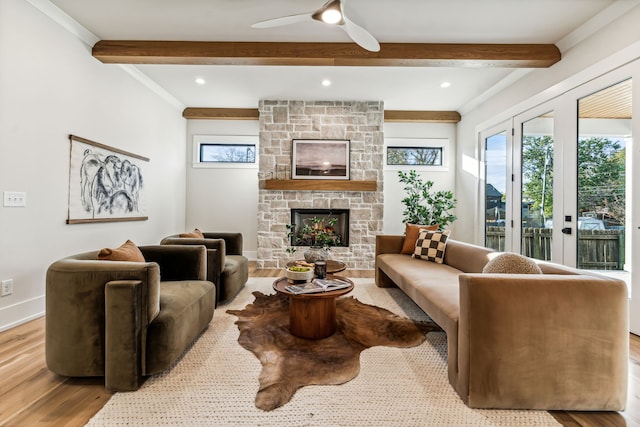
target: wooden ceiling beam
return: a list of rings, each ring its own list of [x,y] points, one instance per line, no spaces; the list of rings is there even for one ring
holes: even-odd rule
[[[92,55],[104,63],[143,64],[220,65],[243,65],[266,66],[270,65],[307,66],[382,66],[405,67],[485,67],[542,68],[549,67],[561,59],[560,50],[553,44],[478,44],[382,43],[380,52],[369,52],[352,43],[235,42],[101,40],[94,45]]]
[[[189,107],[184,109],[182,114],[184,118],[189,119],[220,120],[259,120],[259,110],[250,108],[201,108]]]
[[[384,110],[384,122],[410,122],[433,123],[458,123],[461,119],[461,115],[456,111],[424,111],[402,110]]]
[[[384,122],[411,122],[434,123],[456,123],[460,121],[461,117],[459,113],[455,111],[425,111],[403,110],[386,110],[384,113]],[[203,108],[187,107],[182,114],[185,119],[202,120],[259,120],[259,110],[250,108]]]

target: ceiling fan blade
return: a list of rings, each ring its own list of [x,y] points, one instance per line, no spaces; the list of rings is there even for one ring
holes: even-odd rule
[[[263,28],[269,28],[283,26],[292,24],[302,22],[308,21],[312,19],[312,13],[305,13],[303,14],[299,14],[276,18],[263,21],[252,24],[251,27],[260,29]]]
[[[344,21],[344,25],[339,25],[349,36],[353,41],[363,48],[369,51],[376,52],[380,51],[380,46],[377,40],[367,31],[363,28],[356,24],[345,16],[343,16]]]

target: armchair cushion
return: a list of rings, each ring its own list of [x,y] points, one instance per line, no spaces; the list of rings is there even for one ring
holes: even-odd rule
[[[180,355],[201,333],[203,324],[208,324],[213,315],[215,303],[215,289],[209,282],[197,281],[170,281],[161,283],[160,305],[161,309],[160,313],[149,326],[148,333],[146,367],[147,374],[153,374],[168,368]]]
[[[99,251],[97,258],[101,260],[120,261],[145,262],[145,258],[137,246],[130,240],[127,241],[117,248],[104,248]]]
[[[188,232],[179,234],[179,237],[184,238],[196,238],[203,239],[204,237],[202,233],[199,229],[195,228],[193,232]]]

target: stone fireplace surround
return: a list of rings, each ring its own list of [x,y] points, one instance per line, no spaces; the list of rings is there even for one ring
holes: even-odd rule
[[[259,106],[260,118],[258,232],[257,258],[258,268],[283,268],[288,261],[301,258],[306,247],[299,247],[295,254],[290,254],[285,250],[289,247],[286,224],[290,223],[291,209],[350,209],[349,246],[331,248],[330,258],[345,262],[350,269],[374,269],[375,236],[383,231],[383,101],[319,101],[261,100]],[[291,155],[292,139],[350,139],[350,180],[365,180],[378,182],[375,191],[265,190],[265,180],[275,177],[276,166],[291,166]]]

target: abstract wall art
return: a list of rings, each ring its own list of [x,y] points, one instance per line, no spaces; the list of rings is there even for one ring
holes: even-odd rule
[[[146,214],[144,169],[149,159],[144,157],[73,135],[69,135],[70,145],[69,193],[68,214],[67,224],[98,222],[131,221],[144,220],[148,219]]]

